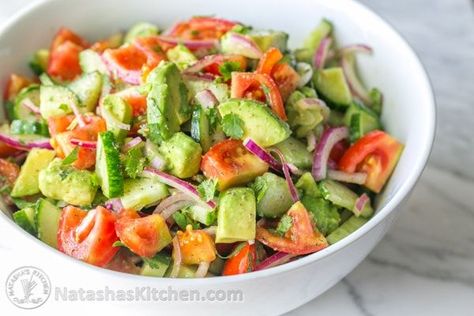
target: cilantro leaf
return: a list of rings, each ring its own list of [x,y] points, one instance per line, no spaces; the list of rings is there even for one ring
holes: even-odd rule
[[[240,64],[237,62],[232,61],[228,61],[219,66],[219,70],[223,78],[223,81],[227,81],[231,79],[232,72],[236,71],[240,71],[242,70]]]
[[[316,225],[316,226],[321,233],[326,236],[336,229],[339,225],[341,221],[341,218],[337,207],[330,202],[323,199],[323,198],[306,195],[300,200],[312,216]]]
[[[207,202],[213,199],[215,195],[217,187],[217,181],[214,179],[207,179],[198,185],[197,189],[201,198],[205,200]]]
[[[209,130],[210,134],[212,134],[216,131],[218,126],[220,123],[220,118],[218,112],[216,108],[211,108],[207,110],[207,115],[209,123]]]
[[[65,166],[69,165],[75,162],[78,158],[78,147],[75,147],[71,153],[62,161],[62,165]]]
[[[229,137],[236,139],[239,139],[243,137],[244,133],[242,126],[243,126],[244,122],[236,115],[232,113],[224,116],[222,121],[222,125],[224,133]]]
[[[258,204],[262,199],[265,195],[265,194],[268,189],[268,185],[266,181],[263,177],[258,177],[254,180],[256,181],[250,186],[254,190],[256,198],[256,203]]]
[[[143,170],[145,166],[146,161],[142,151],[142,146],[135,146],[128,151],[125,157],[124,165],[125,167],[125,172],[129,178],[136,178]]]
[[[172,216],[177,225],[181,228],[180,229],[184,231],[186,229],[187,225],[191,225],[193,228],[194,229],[199,229],[200,227],[200,225],[191,219],[185,214],[181,211],[177,212],[175,212]]]
[[[276,233],[281,236],[284,236],[289,229],[290,229],[293,224],[292,218],[286,214],[282,216],[278,224],[276,229]]]
[[[150,268],[155,269],[161,269],[169,266],[171,259],[169,256],[157,253],[153,258],[142,257],[143,260]]]
[[[118,240],[112,244],[112,247],[126,247],[126,246],[122,241]]]

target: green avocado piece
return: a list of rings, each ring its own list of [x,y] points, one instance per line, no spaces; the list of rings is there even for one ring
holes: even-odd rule
[[[126,43],[130,43],[134,41],[136,39],[141,37],[145,37],[154,36],[159,34],[159,30],[158,27],[150,23],[146,22],[139,22],[131,27],[125,36],[124,41]]]
[[[187,121],[191,118],[191,108],[188,101],[188,91],[183,81],[178,67],[173,62],[164,62],[153,70],[147,78],[147,83],[151,83],[152,86],[147,98],[147,120],[149,131],[149,136],[151,140],[158,143],[164,140],[169,139],[172,135],[180,130],[180,125]]]
[[[317,184],[312,175],[310,172],[306,172],[300,177],[295,185],[297,189],[301,191],[303,195],[309,195],[315,197],[320,197],[321,195],[320,191]]]
[[[279,49],[283,53],[287,51],[288,47],[288,40],[289,36],[287,33],[279,31],[266,30],[264,31],[251,31],[248,35],[257,45],[263,52],[267,51],[269,48],[274,47]]]
[[[35,148],[31,150],[21,168],[20,173],[14,184],[11,194],[12,197],[20,197],[32,195],[36,194],[40,192],[38,179],[40,171],[48,166],[55,156],[55,152],[51,150]]]
[[[315,221],[317,227],[320,232],[325,236],[329,234],[336,229],[339,225],[341,221],[340,215],[337,207],[330,202],[320,198],[308,195],[304,195],[301,201],[306,208],[312,215]]]
[[[170,173],[180,178],[188,178],[196,174],[199,170],[201,159],[202,149],[200,144],[196,143],[192,138],[181,132],[178,132],[169,139],[163,142],[159,148],[160,152],[167,161],[167,168]]]
[[[334,67],[325,69],[315,72],[313,78],[313,82],[316,88],[316,89],[323,99],[327,101],[328,105],[339,108],[339,107],[346,108],[351,104],[352,100],[352,95],[348,85],[343,71],[341,67]]]
[[[235,114],[244,122],[243,131],[244,131],[242,139],[249,137],[263,147],[268,147],[281,142],[288,138],[291,133],[289,126],[275,115],[265,104],[253,100],[235,99],[230,100],[221,104],[218,109],[222,117],[228,114]]]
[[[312,157],[311,153],[307,150],[305,145],[300,141],[292,137],[290,137],[282,142],[275,145],[275,147],[281,151],[287,162],[293,164],[297,167],[303,169],[309,169],[312,165]]]
[[[257,214],[264,217],[275,218],[279,217],[286,213],[293,203],[286,180],[272,173],[267,172],[256,179],[252,188],[254,189],[257,201]]]
[[[228,100],[230,96],[230,92],[229,87],[226,83],[218,83],[214,81],[208,81],[196,79],[188,78],[185,77],[184,80],[189,92],[189,99],[193,99],[197,93],[203,90],[208,89],[213,93],[216,98],[220,103],[224,102]]]
[[[87,206],[91,204],[94,199],[98,186],[97,179],[95,173],[87,170],[79,170],[69,165],[65,166],[60,158],[55,158],[48,166],[47,168],[40,171],[39,176],[39,188],[42,194],[50,198],[57,200],[62,200],[69,204],[72,204],[78,206]]]
[[[324,118],[321,107],[310,106],[299,101],[306,98],[315,98],[316,96],[314,89],[309,88],[302,91],[297,90],[293,92],[288,99],[286,103],[286,109],[288,117],[288,122],[290,126],[295,133],[297,137],[302,138],[312,131],[323,122]]]
[[[180,44],[167,51],[166,54],[168,59],[176,64],[180,70],[183,70],[192,64],[197,61],[197,59],[194,55],[188,48],[181,44]]]
[[[112,117],[121,122],[126,124],[130,124],[132,119],[132,107],[120,97],[116,95],[109,95],[104,98],[102,105],[102,110],[107,112],[108,115],[103,115],[106,123],[107,129],[113,133],[117,141],[121,142],[127,135],[128,131],[123,129],[116,125],[111,117]]]
[[[121,199],[122,205],[127,209],[133,209],[138,211],[147,206],[152,205],[164,198],[169,194],[169,192],[166,185],[162,183],[155,177],[142,177],[144,178],[130,179],[126,179],[124,183],[124,193]]]
[[[103,76],[98,72],[91,72],[83,75],[79,78],[69,84],[68,88],[76,94],[80,102],[80,106],[81,112],[93,112],[97,105],[101,93],[103,82]]]
[[[220,194],[218,212],[216,238],[216,243],[233,243],[239,241],[255,240],[256,228],[256,201],[254,191],[250,188],[232,188]]]

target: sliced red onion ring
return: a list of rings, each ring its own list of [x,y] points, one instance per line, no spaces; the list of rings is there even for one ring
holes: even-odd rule
[[[200,197],[199,193],[195,187],[191,184],[185,181],[168,174],[157,169],[150,167],[145,167],[145,172],[153,175],[159,177],[160,181],[188,195],[201,205],[214,209],[216,207],[216,203],[213,201],[204,202]]]
[[[197,61],[192,65],[186,69],[185,69],[184,73],[196,73],[200,72],[205,68],[216,63],[220,63],[224,61],[225,57],[224,55],[217,54],[215,55],[208,55],[201,59]]]
[[[155,156],[150,163],[152,167],[153,167],[159,170],[163,170],[166,164],[166,162],[163,157],[161,157]]]
[[[293,164],[289,163],[285,164],[288,166],[290,172],[295,175],[301,176],[304,172],[297,167]]]
[[[143,142],[141,138],[137,136],[138,137],[136,137],[132,139],[123,146],[122,151],[125,152],[129,151],[129,150]]]
[[[256,266],[255,271],[263,270],[266,269],[280,265],[286,263],[291,260],[291,258],[295,257],[295,255],[282,252],[276,252],[271,256],[267,258],[259,264]]]
[[[179,271],[181,267],[182,258],[181,253],[180,245],[179,244],[178,238],[179,237],[175,236],[172,243],[173,245],[173,263],[172,270],[170,273],[170,278],[174,278],[178,277]]]
[[[218,43],[216,40],[193,40],[183,39],[166,36],[158,36],[158,39],[162,42],[173,45],[176,45],[181,44],[185,46],[190,49],[212,48],[213,48],[217,47]]]
[[[0,141],[11,147],[21,150],[27,151],[32,149],[34,148],[53,149],[53,148],[50,143],[50,139],[45,139],[37,140],[26,142],[24,142],[10,135],[0,133]]]
[[[216,107],[219,103],[219,102],[211,90],[207,89],[206,89],[199,92],[195,95],[195,98],[199,104],[203,107],[207,109]]]
[[[102,106],[101,109],[101,113],[104,118],[105,118],[108,123],[109,121],[111,126],[117,128],[129,131],[131,128],[130,124],[126,124],[117,119],[115,115],[114,114],[109,112],[106,108]]]
[[[40,110],[29,98],[25,98],[22,102],[21,104],[26,108],[32,112],[36,114],[40,114]]]
[[[243,145],[252,153],[263,161],[269,164],[271,168],[275,170],[276,171],[281,171],[282,169],[282,164],[279,162],[269,153],[263,148],[261,147],[254,141],[250,138],[246,138],[243,142]]]
[[[313,75],[313,69],[310,64],[302,62],[298,62],[296,66],[296,70],[297,72],[300,76],[297,86],[300,88],[304,86],[312,79]]]
[[[344,139],[348,137],[349,132],[347,127],[338,127],[334,128],[329,128],[324,131],[318,144],[315,150],[312,169],[312,174],[316,181],[319,181],[326,178],[327,174],[327,166],[330,153],[335,144]]]
[[[292,198],[295,203],[299,201],[299,195],[291,177],[290,168],[287,163],[284,156],[280,150],[278,149],[272,149],[272,152],[276,153],[279,157],[282,164],[282,169]]]
[[[358,217],[362,212],[368,202],[370,202],[370,199],[367,194],[363,193],[355,202],[353,211],[354,215]]]
[[[185,80],[190,80],[212,82],[216,79],[216,76],[208,73],[187,73],[185,72],[182,74]]]
[[[116,76],[125,82],[134,85],[139,85],[141,81],[141,77],[142,73],[141,70],[134,70],[126,69],[116,63],[110,55],[107,49],[102,55],[102,59],[108,70],[112,76]]]
[[[123,206],[121,201],[120,198],[116,198],[109,200],[105,202],[105,207],[108,209],[112,210],[116,212],[118,212],[123,209]]]
[[[180,208],[176,209],[178,210],[187,206],[194,204],[194,199],[193,199],[186,194],[181,192],[172,195],[163,200],[158,204],[153,212],[155,214],[160,214],[164,212],[171,207],[176,204],[185,205]],[[169,214],[166,218],[170,216],[173,214]],[[178,205],[174,206],[178,208]]]
[[[179,201],[181,202],[177,202],[171,205],[162,211],[160,215],[166,220],[172,216],[173,214],[182,209],[195,203],[192,201]]]
[[[202,230],[212,237],[216,235],[217,226],[211,226],[209,227],[202,229]]]
[[[70,105],[71,108],[76,118],[77,122],[80,127],[82,127],[86,126],[86,122],[84,120],[83,116],[80,111],[76,104],[73,101]]]
[[[373,53],[373,49],[369,46],[364,44],[352,44],[354,45],[350,45],[340,48],[338,53],[341,56],[358,52],[369,54]]]
[[[333,170],[337,170],[338,166],[338,163],[330,158],[328,160],[328,168],[332,169]]]
[[[329,117],[330,113],[330,109],[329,108],[323,100],[316,98],[304,98],[297,101],[298,106],[302,107],[303,108],[310,108],[314,107],[319,109],[322,115],[324,120],[327,121]]]
[[[332,38],[330,37],[326,37],[321,40],[321,41],[319,46],[314,55],[313,60],[313,64],[316,69],[323,69],[325,65],[328,55],[329,50],[332,43]]]
[[[74,138],[70,140],[71,144],[76,145],[80,147],[86,148],[89,149],[96,149],[97,145],[97,142],[93,141],[87,141]]]
[[[261,58],[263,54],[260,48],[256,44],[253,40],[243,35],[236,33],[228,33],[226,40],[231,44],[234,49],[233,53],[241,55],[249,58],[256,59]]]
[[[327,171],[327,177],[334,180],[343,182],[348,183],[352,183],[361,185],[364,184],[367,178],[367,174],[362,172],[350,173],[345,172],[337,170],[331,170],[331,169]]]
[[[204,261],[200,263],[197,270],[195,274],[195,278],[203,278],[207,275],[210,264],[210,262],[204,262]]]

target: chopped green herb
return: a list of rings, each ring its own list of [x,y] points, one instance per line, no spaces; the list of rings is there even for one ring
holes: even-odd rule
[[[168,266],[170,263],[170,257],[165,255],[159,254],[158,252],[158,254],[151,258],[142,257],[143,260],[150,268],[155,269],[159,269],[163,267],[164,266]]]
[[[214,179],[207,179],[198,185],[197,189],[202,199],[203,199],[207,202],[213,199],[215,195],[217,187],[217,181]]]
[[[244,132],[242,127],[244,123],[236,114],[231,113],[224,116],[222,122],[223,130],[225,134],[229,137],[236,139],[239,139],[243,137]]]
[[[265,195],[265,194],[268,189],[268,185],[266,180],[262,177],[258,177],[255,181],[251,186],[252,189],[254,190],[256,198],[256,203],[258,204]]]
[[[135,178],[139,176],[139,175],[143,170],[145,166],[146,160],[143,154],[142,150],[142,146],[135,146],[128,151],[125,157],[124,165],[125,167],[125,172],[127,176],[131,178]]]
[[[121,241],[119,240],[115,242],[111,245],[114,247],[126,247],[126,245]]]
[[[186,229],[187,225],[192,225],[193,229],[198,229],[200,228],[199,224],[195,222],[185,214],[181,212],[175,212],[172,216],[177,225],[181,228],[180,229],[184,231]]]
[[[281,217],[281,218],[276,229],[276,233],[281,236],[284,236],[289,229],[290,229],[293,224],[292,218],[286,214]]]
[[[75,162],[78,158],[78,147],[75,147],[71,153],[62,161],[62,165],[65,166],[69,165]]]
[[[219,66],[219,70],[222,76],[224,81],[227,81],[231,79],[232,72],[236,71],[240,71],[242,70],[239,63],[238,62],[230,61],[226,61],[228,62],[224,62],[223,64]]]
[[[220,122],[220,118],[218,112],[216,108],[209,108],[207,114],[209,122],[209,131],[211,134],[215,132]]]

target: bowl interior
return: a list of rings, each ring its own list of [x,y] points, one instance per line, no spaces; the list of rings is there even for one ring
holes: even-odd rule
[[[51,0],[15,17],[15,22],[9,23],[0,35],[0,89],[2,93],[9,74],[13,72],[29,74],[27,63],[33,52],[40,48],[47,47],[58,28],[65,25],[92,41],[125,29],[139,21],[147,21],[155,23],[164,29],[177,20],[187,18],[194,15],[207,15],[214,14],[230,19],[235,19],[259,29],[271,29],[284,30],[290,34],[290,46],[296,49],[306,36],[324,16],[334,22],[337,39],[340,45],[355,43],[365,43],[373,47],[375,53],[371,56],[359,56],[359,70],[368,87],[378,87],[384,94],[385,101],[382,119],[386,129],[406,145],[404,152],[394,174],[377,203],[377,209],[381,210],[397,195],[396,204],[408,193],[423,169],[431,147],[434,129],[434,111],[432,94],[426,75],[416,57],[407,45],[388,25],[375,15],[358,4],[351,1],[302,0],[296,1],[261,0],[257,1],[248,0],[232,1],[175,0],[171,2],[162,0],[93,0],[67,1]]]

